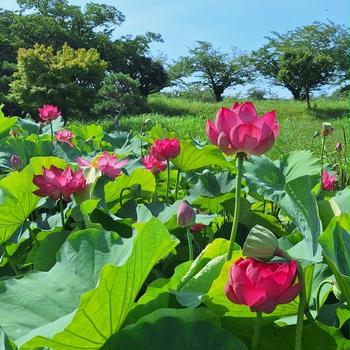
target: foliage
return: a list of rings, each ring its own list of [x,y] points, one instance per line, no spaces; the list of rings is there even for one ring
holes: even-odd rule
[[[215,101],[215,97],[213,96],[212,91],[208,88],[198,86],[194,85],[195,86],[190,86],[183,89],[163,94],[170,97],[178,97],[183,98],[187,100],[199,101],[204,102],[213,102]]]
[[[337,54],[336,52],[337,58],[337,65],[338,81],[342,84],[342,88],[345,89],[349,86],[349,42],[348,40],[349,32],[343,28],[339,29],[339,33],[336,37],[336,44]]]
[[[10,98],[26,111],[35,116],[38,107],[48,102],[59,106],[62,111],[62,115],[66,118],[73,116],[79,117],[90,113],[90,110],[94,103],[96,94],[103,78],[106,67],[106,62],[100,59],[98,52],[94,49],[81,49],[75,50],[66,44],[56,53],[51,46],[47,47],[43,45],[36,44],[33,49],[20,49],[18,56],[18,65],[17,70],[14,75],[14,81],[11,83]]]
[[[247,91],[247,93],[246,98],[250,100],[262,100],[266,99],[266,94],[267,94],[265,90],[258,88],[253,88],[255,87],[251,88]]]
[[[343,142],[343,136],[342,127],[345,131],[345,135],[349,133],[348,112],[348,99],[318,99],[313,102],[315,106],[313,110],[306,109],[305,103],[300,101],[286,100],[271,100],[267,99],[254,101],[260,114],[267,110],[276,109],[279,122],[283,131],[279,136],[273,149],[267,155],[275,159],[286,153],[296,150],[310,147],[314,133],[321,128],[322,121],[330,120],[336,131],[327,138],[326,148],[328,156],[333,158],[332,153],[337,142]],[[226,98],[222,103],[211,103],[179,97],[168,97],[160,94],[148,97],[148,106],[151,111],[147,114],[127,116],[121,120],[121,129],[127,131],[133,130],[138,132],[145,120],[150,119],[148,128],[157,123],[183,137],[188,136],[202,141],[206,140],[205,129],[206,119],[215,117],[216,112],[220,106],[232,107],[232,98]],[[312,147],[313,152],[320,154],[320,140],[316,138]],[[105,120],[102,125],[108,130],[114,130],[114,122]]]
[[[198,41],[197,46],[189,51],[189,56],[180,58],[170,69],[170,79],[175,82],[184,77],[188,77],[197,74],[199,81],[190,82],[191,85],[200,85],[211,89],[216,101],[222,101],[222,95],[227,88],[248,82],[248,66],[247,61],[244,55],[238,53],[234,48],[230,54],[221,52],[213,47],[211,43],[203,41]]]
[[[232,263],[243,256],[241,245],[253,224],[259,223],[275,234],[281,248],[302,262],[308,308],[315,319],[305,320],[303,342],[311,349],[318,349],[321,342],[331,349],[346,348],[349,313],[346,306],[349,292],[348,242],[349,238],[348,185],[341,191],[320,191],[320,161],[311,151],[303,150],[287,153],[274,161],[265,156],[255,156],[245,160],[241,216],[239,222],[239,233],[231,261],[226,261],[233,210],[237,199],[234,190],[237,184],[237,175],[233,157],[226,157],[215,147],[169,131],[157,125],[136,135],[115,131],[108,133],[98,124],[65,126],[75,134],[72,147],[50,139],[50,128],[40,128],[32,119],[8,118],[1,115],[2,124],[0,150],[0,349],[26,349],[49,348],[54,350],[77,349],[141,348],[156,350],[164,347],[194,349],[248,349],[253,332],[255,314],[246,306],[231,303],[225,295],[224,290]],[[76,160],[78,155],[92,162],[83,170],[88,183],[86,190],[60,205],[49,198],[40,198],[34,195],[33,176],[41,173],[43,166],[78,167]],[[274,312],[263,317],[260,349],[288,349],[295,335],[295,321],[299,303],[298,298],[287,304],[279,305]],[[158,137],[180,137],[181,151],[170,163],[170,203],[165,203],[166,183],[164,173],[154,174],[142,166],[141,159]],[[194,260],[188,260],[185,230],[177,224],[178,207],[184,199],[197,209],[196,223],[206,226],[192,234]],[[95,160],[105,151],[117,153],[118,157],[129,159],[122,173],[114,179],[101,175]],[[342,296],[336,303],[331,288],[317,293],[319,284],[325,281],[337,281]],[[18,171],[11,168],[10,159],[13,153],[21,158],[24,167]],[[53,130],[63,129],[63,119],[55,119]],[[262,101],[258,109],[264,109],[272,101]],[[18,132],[9,134],[9,128]],[[331,164],[325,158],[324,166]]]
[[[252,59],[258,71],[264,76],[272,80],[275,84],[283,86],[289,89],[295,99],[300,100],[306,99],[309,107],[310,93],[321,86],[334,81],[337,76],[343,81],[347,79],[348,71],[349,60],[348,55],[349,49],[348,32],[344,27],[336,25],[332,23],[327,24],[316,22],[314,24],[298,28],[283,34],[273,32],[271,36],[267,38],[268,42],[260,49],[252,53]]]
[[[98,92],[97,97],[97,101],[94,106],[94,110],[97,115],[101,115],[112,118],[115,117],[117,125],[120,116],[125,114],[140,113],[145,109],[146,103],[145,99],[141,94],[139,88],[139,82],[133,79],[129,76],[123,73],[112,73],[106,75]]]
[[[113,72],[122,72],[129,75],[140,83],[140,91],[144,96],[158,91],[167,84],[167,75],[161,61],[150,57],[149,46],[152,41],[161,41],[160,34],[150,33],[133,37],[129,36],[112,39],[112,35],[117,26],[121,25],[125,19],[124,15],[115,7],[110,5],[93,3],[87,3],[84,8],[75,5],[71,5],[65,0],[56,0],[52,1],[44,0],[35,1],[31,0],[17,0],[21,8],[21,13],[0,9],[0,26],[2,30],[0,34],[0,49],[1,53],[0,66],[0,101],[7,102],[5,107],[13,113],[17,113],[21,111],[16,104],[9,104],[8,93],[10,84],[13,80],[13,73],[16,68],[17,53],[20,48],[31,49],[37,43],[47,46],[52,46],[55,51],[61,50],[65,43],[75,49],[84,48],[88,50],[93,47],[98,51],[102,59],[108,63],[108,69]]]

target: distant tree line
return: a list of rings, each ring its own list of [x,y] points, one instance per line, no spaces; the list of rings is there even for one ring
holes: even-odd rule
[[[309,108],[311,93],[326,84],[337,84],[344,87],[348,86],[349,58],[348,28],[330,23],[316,23],[282,34],[272,33],[263,47],[249,54],[241,53],[235,48],[226,53],[214,47],[210,42],[198,41],[196,46],[189,50],[189,54],[168,65],[150,55],[150,43],[162,41],[161,35],[155,33],[133,36],[125,36],[115,39],[113,34],[126,18],[115,6],[87,2],[85,7],[70,5],[68,0],[17,0],[20,11],[0,10],[0,102],[5,104],[8,114],[36,114],[37,107],[45,103],[59,104],[65,117],[117,116],[141,111],[145,108],[148,95],[159,91],[168,86],[176,86],[191,90],[199,88],[209,92],[218,101],[222,100],[224,92],[230,87],[253,82],[260,76],[269,79],[273,84],[287,88],[296,100],[306,100]]]
[[[316,22],[311,25],[301,27],[283,34],[273,32],[271,36],[267,37],[267,43],[259,49],[249,54],[240,53],[235,48],[229,53],[224,53],[216,49],[208,42],[198,41],[196,47],[190,50],[188,56],[182,57],[172,65],[169,71],[172,82],[178,86],[199,86],[210,89],[217,102],[221,101],[224,91],[229,87],[254,81],[260,75],[269,80],[275,85],[282,86],[288,89],[295,100],[305,100],[310,109],[310,97],[312,92],[327,84],[335,84],[348,90],[349,82],[349,32],[347,28],[331,23],[322,23]],[[188,82],[187,78],[192,78]]]

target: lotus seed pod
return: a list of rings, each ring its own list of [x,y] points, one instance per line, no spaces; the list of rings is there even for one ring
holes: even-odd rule
[[[259,225],[255,225],[251,230],[247,237],[245,242],[243,246],[243,255],[258,260],[264,261],[268,261],[272,259],[275,255],[276,251],[279,247],[277,238],[273,233],[264,227]]]
[[[326,122],[325,121],[322,125],[322,129],[321,133],[323,136],[327,136],[331,134],[334,130],[334,129],[331,124],[332,123]]]

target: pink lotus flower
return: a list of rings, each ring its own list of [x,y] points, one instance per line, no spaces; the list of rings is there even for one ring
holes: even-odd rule
[[[68,165],[65,170],[60,169],[52,165],[49,169],[43,168],[43,175],[38,175],[34,176],[33,181],[34,184],[40,188],[34,192],[37,196],[44,197],[48,196],[55,201],[62,197],[67,203],[70,199],[71,194],[82,191],[86,184],[83,174],[82,169],[75,174]]]
[[[70,131],[66,129],[62,130],[64,131],[58,131],[55,133],[55,137],[58,141],[66,143],[71,147],[73,147],[73,144],[71,143],[72,137],[73,139],[75,135]]]
[[[262,262],[251,259],[243,259],[241,258],[232,265],[230,272],[230,278],[225,288],[226,297],[234,303],[248,305],[253,312],[259,311],[261,312],[270,313],[274,311],[278,304],[283,304],[291,302],[300,292],[302,285],[299,280],[296,284],[297,270],[297,265],[296,261],[286,262]]]
[[[22,166],[22,162],[20,158],[15,154],[13,154],[10,159],[10,161],[12,169],[17,170],[19,170]]]
[[[269,150],[273,145],[278,135],[279,129],[279,125],[276,120],[275,111],[269,112],[259,118],[253,103],[249,102],[245,102],[241,104],[235,102],[231,109],[221,108],[217,113],[214,124],[211,120],[207,120],[206,132],[211,142],[219,147],[221,151],[229,155],[242,152],[246,154],[260,155]]]
[[[94,167],[99,169],[102,173],[111,178],[114,178],[122,174],[122,168],[128,163],[128,159],[121,160],[119,163],[117,160],[117,156],[106,151],[96,157],[90,162],[80,157],[77,158],[76,161],[81,167]]]
[[[323,170],[322,175],[322,189],[328,191],[333,191],[335,186],[336,178],[336,176],[334,175],[330,175],[330,174],[327,170]]]
[[[142,160],[142,162],[145,168],[152,171],[153,174],[156,174],[166,169],[167,165],[166,161],[161,161],[156,158],[151,152],[150,154],[145,156]]]
[[[179,140],[175,138],[174,139],[170,139],[164,138],[166,139],[160,139],[156,140],[151,149],[150,153],[160,161],[170,160],[168,159],[176,158],[180,152],[180,144]]]
[[[53,105],[45,105],[41,108],[38,108],[39,116],[39,117],[43,122],[50,121],[51,121],[58,118],[61,114],[58,107]]]

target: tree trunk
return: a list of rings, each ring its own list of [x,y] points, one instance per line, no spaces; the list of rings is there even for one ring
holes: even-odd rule
[[[306,97],[307,105],[308,109],[311,109],[310,98],[310,93],[309,89],[306,89]]]
[[[300,95],[300,91],[292,90],[290,90],[293,96],[294,100],[300,101],[299,100],[301,99]]]
[[[223,92],[220,90],[218,90],[214,89],[214,93],[216,102],[221,102],[223,100],[222,95]]]

